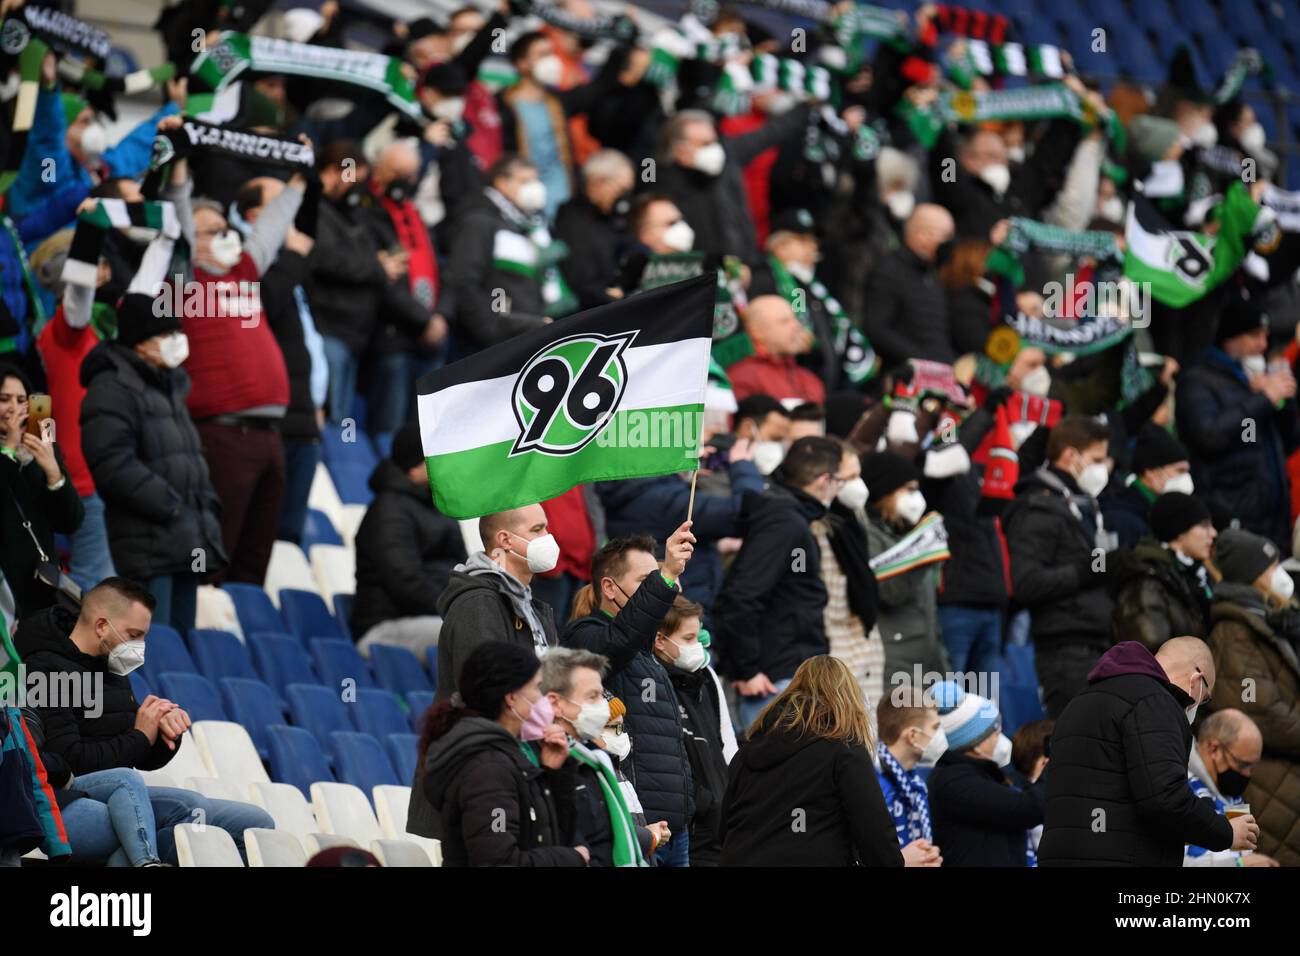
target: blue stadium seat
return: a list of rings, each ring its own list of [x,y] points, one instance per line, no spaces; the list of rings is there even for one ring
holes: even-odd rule
[[[396,697],[389,691],[380,689],[359,689],[355,703],[349,706],[357,730],[383,740],[388,734],[408,732],[409,722],[406,714]]]
[[[302,644],[294,636],[278,633],[252,633],[248,638],[254,660],[261,678],[281,695],[281,700],[285,699],[286,688],[291,684],[305,684],[320,683]]]
[[[304,644],[311,638],[341,638],[345,637],[320,595],[313,592],[295,589],[282,589],[280,593],[281,612],[290,632],[297,635]]]
[[[190,647],[201,673],[215,683],[226,677],[257,679],[258,675],[247,647],[236,635],[225,631],[213,629],[192,629],[190,633]]]
[[[193,673],[164,671],[160,676],[159,682],[162,696],[174,702],[186,711],[192,721],[209,720],[225,721],[229,719],[216,689],[210,681],[201,675]]]
[[[1026,723],[1044,718],[1044,714],[1040,700],[1037,684],[1028,685],[1005,683],[999,685],[999,700],[1003,723],[1003,731],[1009,736]]]
[[[317,740],[306,730],[277,723],[268,728],[271,774],[273,781],[297,786],[307,800],[311,799],[310,786],[313,782],[330,781],[334,780],[329,764]]]
[[[417,764],[419,736],[414,733],[399,733],[389,734],[385,739],[385,746],[391,762],[400,780],[409,785],[413,782]]]
[[[372,471],[378,463],[378,459],[367,435],[359,429],[352,430],[354,441],[344,441],[343,430],[339,425],[327,424],[322,431],[322,453],[328,468],[336,464],[346,464],[353,463]]]
[[[336,756],[339,780],[357,786],[369,796],[374,787],[380,785],[403,785],[378,740],[368,734],[352,732],[335,732],[330,735],[331,747]]]
[[[432,645],[426,648],[426,660],[432,683],[436,688],[438,681],[438,650],[436,645]]]
[[[348,639],[355,641],[356,637],[351,633],[351,618],[355,604],[355,596],[351,594],[338,593],[333,596],[333,605],[334,617],[337,625],[344,633]]]
[[[417,733],[421,731],[420,722],[428,709],[433,705],[435,697],[434,692],[420,691],[411,691],[405,696],[410,710],[410,721],[412,727]]]
[[[342,504],[369,504],[373,498],[373,493],[368,484],[373,469],[354,461],[344,461],[325,464],[334,483]]]
[[[405,648],[375,644],[370,647],[370,660],[379,684],[403,698],[411,691],[432,691],[434,688],[415,654]]]
[[[255,632],[280,632],[283,628],[283,622],[273,603],[262,588],[250,584],[228,583],[222,586],[232,599],[241,628],[245,635]]]
[[[343,545],[343,540],[327,515],[318,509],[309,509],[305,520],[302,540],[301,544],[304,551],[309,551],[310,547],[316,544]]]
[[[167,672],[199,674],[199,672],[184,642],[177,631],[164,625],[152,625],[146,636],[146,649],[145,660],[142,666],[149,684],[153,687],[160,687],[160,674]]]
[[[373,688],[377,687],[369,666],[350,641],[338,638],[313,638],[310,642],[311,653],[322,682],[336,693],[343,687],[346,680],[353,680],[355,688]]]
[[[148,680],[142,672],[143,668],[138,668],[130,672],[128,678],[137,704],[154,693]]]
[[[1143,26],[1157,31],[1170,29],[1179,24],[1178,18],[1170,8],[1168,0],[1141,0],[1133,5],[1131,17]]]
[[[230,677],[219,682],[226,708],[232,719],[244,726],[263,760],[269,758],[269,741],[268,728],[272,725],[282,723],[284,719],[276,691],[262,681]]]
[[[324,748],[328,746],[330,732],[338,731],[354,731],[354,726],[347,713],[347,709],[336,691],[317,685],[291,684],[286,690],[291,717],[294,725],[305,729],[312,733]]]
[[[394,433],[382,433],[374,437],[374,445],[376,454],[380,459],[390,457]]]
[[[1208,0],[1174,0],[1176,19],[1197,33],[1203,35],[1220,30],[1221,26],[1217,15]]]

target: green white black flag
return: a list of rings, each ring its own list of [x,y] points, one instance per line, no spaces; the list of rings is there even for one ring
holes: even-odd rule
[[[419,418],[430,483],[438,509],[451,517],[466,519],[546,500],[584,482],[658,475],[691,470],[697,466],[713,324],[716,277],[706,274],[573,315],[485,350],[428,375],[419,384]]]

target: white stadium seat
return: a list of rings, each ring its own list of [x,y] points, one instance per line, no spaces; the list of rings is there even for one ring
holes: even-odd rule
[[[291,833],[278,830],[250,828],[243,833],[249,868],[298,868],[304,866],[307,861],[307,853],[298,837]]]
[[[192,726],[192,731],[204,760],[212,769],[211,775],[244,790],[249,783],[270,782],[269,777],[245,728],[240,724],[224,721],[199,721]]]
[[[197,792],[210,799],[245,801],[241,787],[231,782],[211,777],[189,777],[184,782],[184,788]]]
[[[310,547],[310,562],[319,591],[329,604],[335,594],[354,594],[356,585],[356,566],[355,551],[351,548],[335,545],[317,544]]]
[[[370,845],[370,849],[384,867],[429,867],[433,865],[423,848],[416,844],[403,840],[373,840]]]
[[[276,540],[273,545],[264,583],[264,589],[278,609],[280,590],[286,588],[318,592],[318,583],[305,554],[299,546],[289,541]]]
[[[323,832],[345,836],[353,840],[360,846],[367,846],[374,840],[384,838],[368,799],[358,787],[349,784],[329,782],[316,782],[311,785],[312,802],[318,824]]]
[[[308,506],[326,514],[336,529],[341,528],[343,506],[333,482],[324,463],[319,461],[309,493]]]
[[[212,826],[189,824],[181,824],[174,827],[174,832],[178,862],[180,867],[228,867],[243,868],[243,863],[233,839],[225,830]]]
[[[292,785],[280,783],[251,783],[247,788],[249,801],[265,810],[274,820],[277,831],[291,833],[304,843],[307,836],[320,830],[310,806],[298,788]]]
[[[192,777],[213,777],[217,775],[213,767],[207,763],[196,741],[191,727],[184,735],[177,751],[165,766],[165,773],[174,781],[171,786],[179,786],[179,782]]]
[[[318,833],[308,834],[303,843],[309,860],[322,850],[339,847],[361,848],[357,842],[347,837],[334,834]]]
[[[141,775],[144,779],[146,786],[177,789],[180,785],[169,772],[161,770],[154,771],[140,771]]]
[[[434,866],[441,866],[441,850],[439,841],[409,833],[406,827],[411,790],[410,786],[378,785],[373,788],[372,793],[377,819],[386,840],[403,840],[420,846],[431,861]]]
[[[196,628],[222,630],[237,635],[241,641],[245,639],[232,599],[227,592],[218,587],[210,585],[203,585],[198,588],[197,599]]]
[[[367,505],[359,504],[343,504],[341,508],[341,513],[339,521],[336,526],[347,547],[355,549],[355,537],[367,509]]]

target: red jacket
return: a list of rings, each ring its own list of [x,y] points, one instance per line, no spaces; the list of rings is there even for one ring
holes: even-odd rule
[[[560,549],[560,557],[555,569],[539,576],[546,578],[554,578],[566,572],[583,581],[589,581],[591,576],[591,563],[596,550],[595,534],[587,509],[582,486],[577,486],[557,497],[541,503],[548,520],[548,531],[555,537]],[[564,613],[568,609],[556,609],[558,613]]]
[[[258,294],[248,298],[251,314],[240,315],[234,306],[223,309],[220,302],[199,303],[198,314],[193,314],[185,292],[182,325],[189,342],[190,354],[184,365],[193,382],[187,406],[195,421],[218,415],[238,413],[252,408],[269,405],[287,406],[289,402],[289,379],[283,355],[268,322]],[[245,291],[259,289],[259,275],[253,259],[245,252],[234,267],[223,276],[216,276],[195,265],[195,282],[203,285],[205,299],[211,298],[213,289],[225,286],[233,302],[243,282]],[[207,304],[214,305],[214,315],[207,314]]]
[[[76,330],[65,322],[63,306],[60,305],[52,319],[46,324],[37,341],[37,347],[46,370],[55,428],[55,439],[62,453],[67,472],[79,496],[86,497],[94,492],[94,483],[82,452],[79,416],[86,389],[80,382],[80,367],[85,356],[101,341],[91,324]]]
[[[779,400],[796,398],[804,402],[825,403],[825,385],[814,373],[798,365],[793,356],[775,357],[765,354],[756,343],[757,352],[728,367],[725,372],[731,381],[735,398],[738,402],[756,394],[767,394]]]

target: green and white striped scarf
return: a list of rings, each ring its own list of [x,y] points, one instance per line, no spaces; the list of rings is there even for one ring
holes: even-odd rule
[[[578,311],[578,301],[558,266],[570,254],[565,242],[553,239],[542,216],[527,216],[495,189],[488,187],[484,191],[486,196],[511,223],[524,230],[525,235],[498,229],[494,242],[493,263],[495,268],[532,278],[540,283],[546,314],[554,319]]]
[[[1273,70],[1256,49],[1247,47],[1238,51],[1214,94],[1215,105],[1221,105],[1233,99],[1239,94],[1247,76],[1261,73],[1271,82],[1273,78]]]
[[[821,281],[815,278],[806,287],[807,291],[820,302],[831,322],[834,336],[833,347],[845,376],[856,386],[869,381],[877,374],[880,362],[865,334],[854,324],[838,301]],[[803,287],[776,256],[769,255],[768,260],[779,292],[790,304],[802,325],[815,335],[805,297],[797,294]]]
[[[109,229],[124,229],[132,240],[150,243],[137,274],[151,280],[164,278],[168,272],[175,243],[182,233],[173,203],[161,201],[129,202],[118,199],[101,199],[96,207],[78,215],[76,228],[62,274],[64,283],[94,288],[103,238]],[[131,291],[153,292],[152,288],[136,288],[133,281]]]
[[[964,90],[947,92],[926,109],[919,109],[905,99],[901,101],[895,110],[908,124],[913,135],[923,147],[932,148],[946,124],[952,122],[973,124],[990,121],[1071,118],[1084,125],[1095,123],[1097,118],[1093,110],[1070,89],[1059,83],[1012,90],[992,90],[972,93]]]
[[[800,99],[834,101],[838,95],[838,88],[830,71],[822,66],[805,64],[798,60],[778,57],[768,54],[756,54],[747,68],[739,63],[725,63],[714,101],[715,110],[726,115],[739,115],[750,111],[752,96],[778,90],[798,94]]]
[[[1010,231],[1006,240],[990,254],[986,267],[988,271],[1007,276],[1018,286],[1024,282],[1024,271],[1018,259],[1030,251],[1093,258],[1118,265],[1122,260],[1122,253],[1115,235],[1107,231],[1077,231],[1021,217],[1012,217]]]
[[[612,837],[612,854],[614,867],[648,867],[649,863],[642,855],[636,832],[636,824],[628,807],[622,790],[607,758],[603,760],[589,748],[574,740],[570,747],[570,756],[593,771],[599,785],[602,799],[609,814]]]
[[[949,73],[965,89],[969,89],[974,76],[1029,76],[1059,79],[1066,75],[1059,48],[1051,45],[1010,43],[994,45],[978,39],[967,39],[960,57],[948,60]]]
[[[168,62],[155,67],[138,70],[124,76],[108,77],[102,72],[88,67],[83,62],[64,57],[59,62],[58,67],[61,78],[90,92],[105,90],[110,93],[137,94],[156,88],[176,75],[176,64]]]

